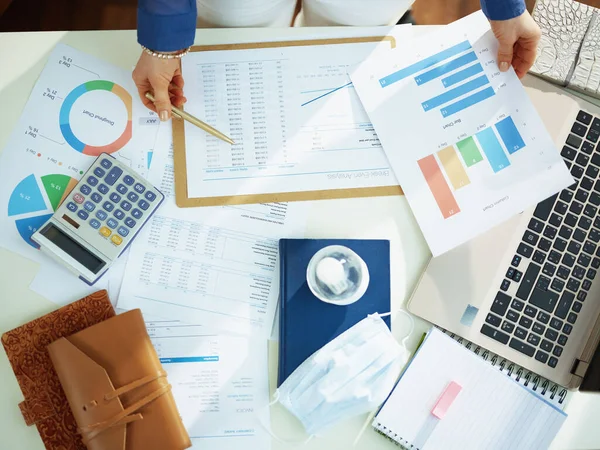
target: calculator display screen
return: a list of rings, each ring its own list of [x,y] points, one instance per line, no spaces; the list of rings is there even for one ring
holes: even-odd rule
[[[94,274],[98,273],[105,265],[105,261],[101,260],[52,224],[48,224],[41,232],[42,235],[70,256],[76,260]]]

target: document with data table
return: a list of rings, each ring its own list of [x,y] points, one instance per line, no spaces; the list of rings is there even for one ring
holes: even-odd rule
[[[303,237],[308,206],[306,202],[260,204],[220,207],[179,209],[175,203],[173,185],[172,141],[169,127],[161,127],[148,180],[165,193],[165,201],[132,245],[123,283],[117,306],[126,310],[141,308],[144,314],[243,335],[257,335],[266,339],[270,336],[279,293],[279,269],[278,240],[282,237]]]
[[[204,327],[188,326],[175,322],[147,319],[146,324],[150,337],[168,377],[179,412],[192,442],[192,449],[235,450],[257,449],[268,450],[272,440],[261,423],[269,424],[270,418],[268,405],[269,399],[267,341],[260,339],[253,340],[235,336],[210,334]]]
[[[203,119],[232,138],[236,144],[230,145],[189,124],[185,123],[187,183],[189,197],[209,197],[398,186],[397,182],[370,121],[347,73],[348,69],[372,54],[384,54],[391,51],[394,40],[322,45],[306,45],[236,50],[203,51],[189,54],[182,68],[186,81],[187,111]]]

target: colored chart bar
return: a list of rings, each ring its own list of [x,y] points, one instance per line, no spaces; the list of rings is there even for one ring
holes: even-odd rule
[[[476,52],[470,52],[442,65],[421,74],[415,77],[416,85],[421,85],[438,78],[450,72],[466,65],[472,62],[477,60]]]
[[[436,108],[483,86],[490,83],[486,75],[483,75],[466,83],[445,92],[422,103],[423,111],[428,111],[434,108]]]
[[[483,71],[482,65],[478,63],[468,67],[447,77],[442,79],[442,82],[445,87],[449,87],[462,81],[474,75]]]
[[[199,356],[197,357],[186,357],[164,358],[160,358],[160,362],[164,364],[175,363],[181,363],[204,362],[219,362],[219,356]]]
[[[445,118],[477,104],[495,95],[493,88],[489,87],[487,88],[448,106],[441,109],[442,116]]]
[[[525,146],[525,144],[521,136],[514,123],[513,119],[509,116],[499,122],[495,126],[510,155],[514,153]]]
[[[474,165],[483,160],[483,156],[482,156],[473,137],[469,137],[461,141],[456,144],[458,149],[461,154],[466,166],[470,167]]]
[[[420,61],[380,79],[379,81],[382,88],[386,87],[432,66],[472,48],[468,40],[460,43]]]
[[[492,128],[487,128],[476,134],[476,136],[494,172],[496,173],[509,166],[510,162]]]
[[[446,219],[460,212],[458,205],[443,175],[434,155],[430,155],[419,160],[418,164],[421,170],[444,219]]]
[[[470,180],[465,170],[454,147],[450,146],[440,150],[437,154],[439,159],[454,189],[457,190],[471,183]]]

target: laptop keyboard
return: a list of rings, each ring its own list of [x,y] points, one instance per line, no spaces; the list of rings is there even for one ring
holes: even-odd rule
[[[557,366],[560,357],[580,314],[589,291],[600,267],[600,219],[597,214],[600,203],[600,119],[584,111],[580,111],[563,148],[561,154],[576,183],[538,204],[496,295],[481,331],[485,335],[553,368]],[[512,297],[507,291],[516,292]]]

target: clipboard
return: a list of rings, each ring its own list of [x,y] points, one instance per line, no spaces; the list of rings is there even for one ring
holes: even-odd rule
[[[178,207],[184,208],[264,203],[319,200],[402,195],[404,194],[400,186],[392,186],[305,191],[293,192],[251,194],[209,197],[189,197],[188,193],[185,131],[184,120],[176,118],[172,119],[175,188],[176,203]],[[303,40],[253,43],[193,46],[189,52],[200,52],[215,51],[308,46],[389,41],[391,50],[396,47],[395,37],[389,36],[377,36],[374,37],[340,38],[331,39]]]

